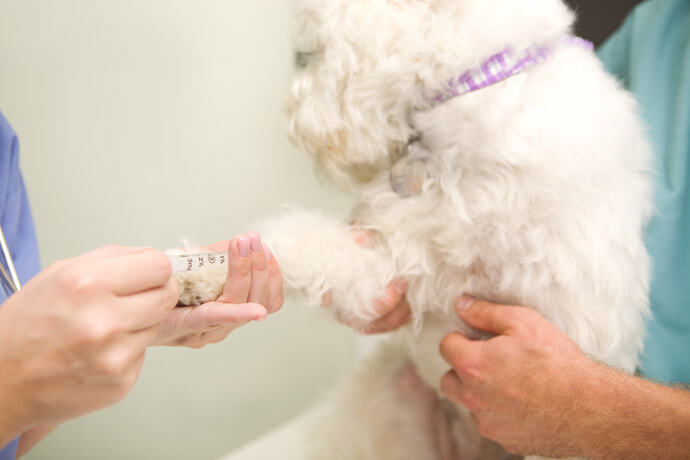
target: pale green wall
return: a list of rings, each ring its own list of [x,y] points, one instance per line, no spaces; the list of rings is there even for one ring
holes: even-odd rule
[[[332,191],[326,192],[314,179],[309,159],[289,144],[284,133],[282,106],[293,64],[289,40],[289,1],[281,0],[0,0],[0,108],[20,135],[23,169],[35,215],[44,264],[108,243],[172,247],[184,236],[203,243],[226,239],[286,201],[344,213],[348,201]],[[334,382],[336,375],[352,361],[353,335],[318,313],[289,302],[282,311],[266,322],[235,332],[226,343],[201,350],[152,349],[139,383],[129,398],[117,407],[64,425],[31,454],[28,459],[129,458],[209,459],[223,453],[296,414]]]

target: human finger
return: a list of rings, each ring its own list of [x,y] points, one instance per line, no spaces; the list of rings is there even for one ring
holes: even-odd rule
[[[374,233],[370,230],[364,228],[356,224],[350,228],[350,229],[353,240],[360,246],[365,248],[369,248],[373,247],[375,242],[374,237]]]
[[[269,275],[267,269],[268,263],[267,256],[259,232],[250,232],[246,235],[250,238],[251,270],[251,279],[249,295],[247,301],[251,303],[257,303],[265,305],[268,299],[268,287]]]
[[[76,257],[77,259],[86,260],[93,260],[116,257],[140,253],[147,251],[154,250],[154,248],[150,247],[127,246],[113,245],[105,245]]]
[[[463,384],[460,378],[454,370],[450,370],[442,377],[440,386],[441,392],[445,395],[452,401],[459,403],[460,395],[462,391]]]
[[[444,360],[456,370],[462,370],[468,365],[477,344],[458,332],[454,332],[445,336],[442,340],[439,346],[440,353]]]
[[[374,300],[374,311],[378,318],[382,318],[394,311],[398,306],[403,298],[408,286],[407,282],[403,280],[397,279],[390,282],[382,296]]]
[[[176,308],[178,299],[177,281],[172,277],[164,286],[145,291],[127,296],[121,297],[117,305],[117,313],[120,318],[121,324],[124,324],[127,330],[135,331],[140,330],[154,326],[160,323],[163,318]]]
[[[250,240],[244,235],[239,235],[228,244],[229,263],[228,273],[223,292],[218,301],[231,304],[240,304],[246,302],[250,291],[251,275]]]
[[[203,332],[218,326],[237,325],[241,325],[251,321],[260,321],[266,318],[267,314],[266,308],[262,305],[253,303],[241,304],[229,304],[221,302],[210,302],[197,307],[187,307],[189,310],[185,315],[183,323],[181,327],[182,331],[189,333],[196,332]]]
[[[81,265],[78,270],[82,272],[77,282],[87,283],[91,280],[103,280],[115,295],[128,295],[160,287],[166,284],[172,277],[172,268],[169,260],[162,252],[152,249],[147,249],[140,252],[135,252],[110,258],[89,261],[87,266]]]
[[[403,298],[393,310],[385,316],[374,321],[368,329],[364,332],[371,334],[387,333],[398,329],[408,323],[411,319],[411,310],[407,301]]]
[[[470,411],[476,423],[476,414],[481,412],[483,405],[482,398],[477,396],[476,392],[468,382],[462,380],[463,378],[454,370],[449,370],[443,377],[441,381],[441,392],[451,401],[455,403],[460,404]]]
[[[496,304],[486,301],[476,299],[470,296],[464,295],[456,302],[455,308],[459,317],[472,327],[483,331],[498,335],[502,334],[508,330],[513,326],[513,315],[516,307],[512,307]]]
[[[276,259],[272,254],[269,247],[265,245],[265,249],[268,260],[267,268],[268,276],[268,299],[266,305],[265,305],[269,313],[273,313],[279,310],[282,306],[284,301],[283,288],[283,277],[280,268]]]

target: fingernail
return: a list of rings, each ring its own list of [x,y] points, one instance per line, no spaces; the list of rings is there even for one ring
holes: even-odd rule
[[[259,305],[254,305],[252,309],[253,316],[254,316],[252,320],[253,321],[259,322],[265,320],[268,314],[267,310],[263,306]]]
[[[266,260],[269,261],[271,260],[272,254],[270,249],[264,242],[263,247],[264,252],[266,255]]]
[[[456,309],[459,311],[465,311],[469,309],[477,300],[477,299],[469,295],[463,295],[456,303]]]
[[[238,240],[238,249],[241,257],[247,257],[249,256],[250,246],[250,241],[248,238],[244,237],[240,237]]]
[[[250,235],[250,244],[252,252],[257,253],[262,252],[263,250],[263,246],[260,235],[257,233]]]

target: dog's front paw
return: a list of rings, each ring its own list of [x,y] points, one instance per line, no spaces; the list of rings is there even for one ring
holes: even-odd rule
[[[174,274],[178,285],[178,305],[183,306],[196,306],[217,300],[222,293],[227,276],[227,269],[219,268],[221,269],[211,269],[200,271],[194,271]]]
[[[364,247],[358,244],[353,237],[350,227],[339,220],[325,217],[313,212],[293,209],[281,216],[270,220],[262,224],[262,233],[280,265],[284,275],[286,289],[302,293],[309,305],[321,306],[325,295],[330,296],[332,311],[345,322],[357,321],[361,323],[374,322],[379,316],[373,301],[385,294],[385,288],[395,275],[394,265],[384,247]]]
[[[228,273],[227,266],[224,265],[217,268],[208,268],[201,270],[183,272],[174,274],[178,287],[178,306],[196,306],[217,300],[223,292]],[[204,252],[199,248],[188,245],[185,241],[185,249],[170,249],[165,252],[169,257]]]

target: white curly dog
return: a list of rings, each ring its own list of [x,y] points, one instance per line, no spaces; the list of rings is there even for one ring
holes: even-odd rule
[[[332,298],[332,309],[342,319],[363,324],[377,319],[371,303],[394,277],[409,282],[407,297],[413,313],[413,324],[398,333],[341,385],[326,405],[311,441],[314,459],[429,459],[435,456],[412,411],[397,403],[392,385],[410,360],[425,383],[436,389],[448,368],[437,351],[443,335],[455,330],[476,335],[452,313],[455,299],[464,293],[506,304],[532,306],[567,334],[592,358],[632,373],[642,349],[648,307],[649,263],[641,235],[652,208],[650,172],[651,149],[634,100],[604,69],[590,49],[570,35],[575,15],[559,0],[296,0],[298,70],[288,102],[289,134],[333,180],[355,191],[358,203],[349,219],[338,220],[303,211],[290,211],[266,223],[264,234],[284,272],[287,288],[302,293],[310,304],[318,305],[327,292]],[[465,409],[455,406],[456,441],[465,443],[463,458],[499,458],[506,453],[480,438]],[[376,245],[364,248],[353,241],[348,221],[374,232]]]

